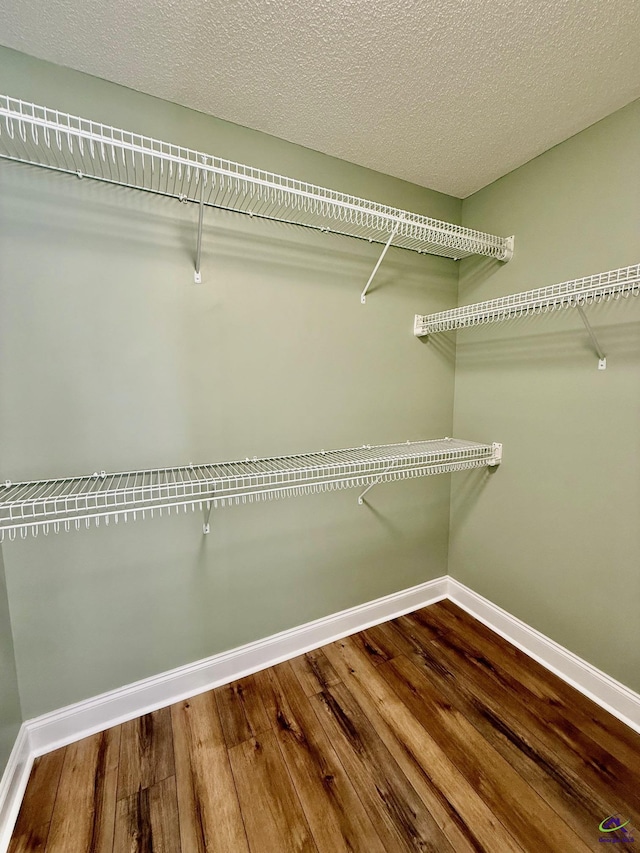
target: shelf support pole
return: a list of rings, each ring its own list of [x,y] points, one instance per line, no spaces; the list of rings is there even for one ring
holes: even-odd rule
[[[196,256],[194,276],[194,282],[198,284],[202,282],[200,269],[201,259],[201,251],[203,222],[204,200],[204,189],[205,173],[203,169],[200,176],[200,188],[199,211],[199,215],[197,235],[197,241]]]
[[[606,362],[606,357],[601,348],[585,313],[584,310],[580,304],[576,304],[576,307],[589,335],[599,359],[598,368],[600,370],[605,370],[607,365]]]
[[[366,304],[366,294],[394,238],[398,231],[401,222],[398,222],[390,234],[378,260],[370,276],[364,289],[361,294],[360,300],[362,304]]]

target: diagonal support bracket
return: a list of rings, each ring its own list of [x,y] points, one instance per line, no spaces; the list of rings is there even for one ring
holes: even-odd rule
[[[201,261],[201,251],[203,224],[204,202],[204,193],[205,173],[202,169],[200,176],[200,189],[199,210],[199,214],[197,234],[197,242],[195,266],[194,277],[194,282],[198,284],[202,282],[200,269]]]
[[[599,359],[598,368],[600,370],[605,370],[607,366],[607,359],[600,346],[593,330],[581,305],[577,304],[576,307],[593,344]]]
[[[358,497],[358,505],[363,505],[364,501],[364,497],[372,488],[380,483],[386,474],[390,471],[393,466],[393,463],[384,471],[371,483],[367,487]]]
[[[203,524],[203,534],[210,534],[210,520],[211,514],[213,507],[213,501],[209,503],[207,511],[205,516],[205,520]]]
[[[360,300],[362,304],[366,304],[366,294],[391,244],[400,227],[400,222],[398,222],[390,234],[378,260],[369,278],[366,285],[361,294]]]

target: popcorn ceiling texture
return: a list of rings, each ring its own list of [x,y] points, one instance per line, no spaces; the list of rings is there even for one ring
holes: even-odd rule
[[[157,96],[458,197],[468,195],[640,96],[640,3],[636,0],[332,0],[113,0],[4,0],[0,20],[0,39],[6,46]]]

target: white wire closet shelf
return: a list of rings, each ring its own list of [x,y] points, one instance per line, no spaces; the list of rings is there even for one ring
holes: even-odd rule
[[[640,263],[630,266],[523,292],[428,315],[415,315],[414,334],[419,337],[436,333],[507,320],[531,314],[540,314],[562,308],[575,307],[579,309],[584,305],[624,297],[640,295]]]
[[[496,465],[500,464],[502,446],[446,438],[387,445],[371,446],[297,455],[202,465],[108,474],[101,472],[89,476],[14,483],[7,481],[0,489],[0,542],[6,534],[13,540],[19,530],[23,539],[30,531],[34,536],[41,530],[46,534],[104,522],[134,519],[188,507],[210,510],[214,507],[356,487],[371,487],[383,482]]]
[[[176,198],[185,201],[313,228],[382,243],[416,251],[458,259],[477,253],[507,262],[513,254],[513,238],[503,238],[388,206],[241,164],[6,96],[0,94],[0,157]]]

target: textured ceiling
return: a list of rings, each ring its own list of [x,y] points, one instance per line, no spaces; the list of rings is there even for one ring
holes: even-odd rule
[[[29,0],[1,0],[0,41],[8,46],[217,116],[462,198],[634,99],[640,96],[640,0],[263,0]]]

